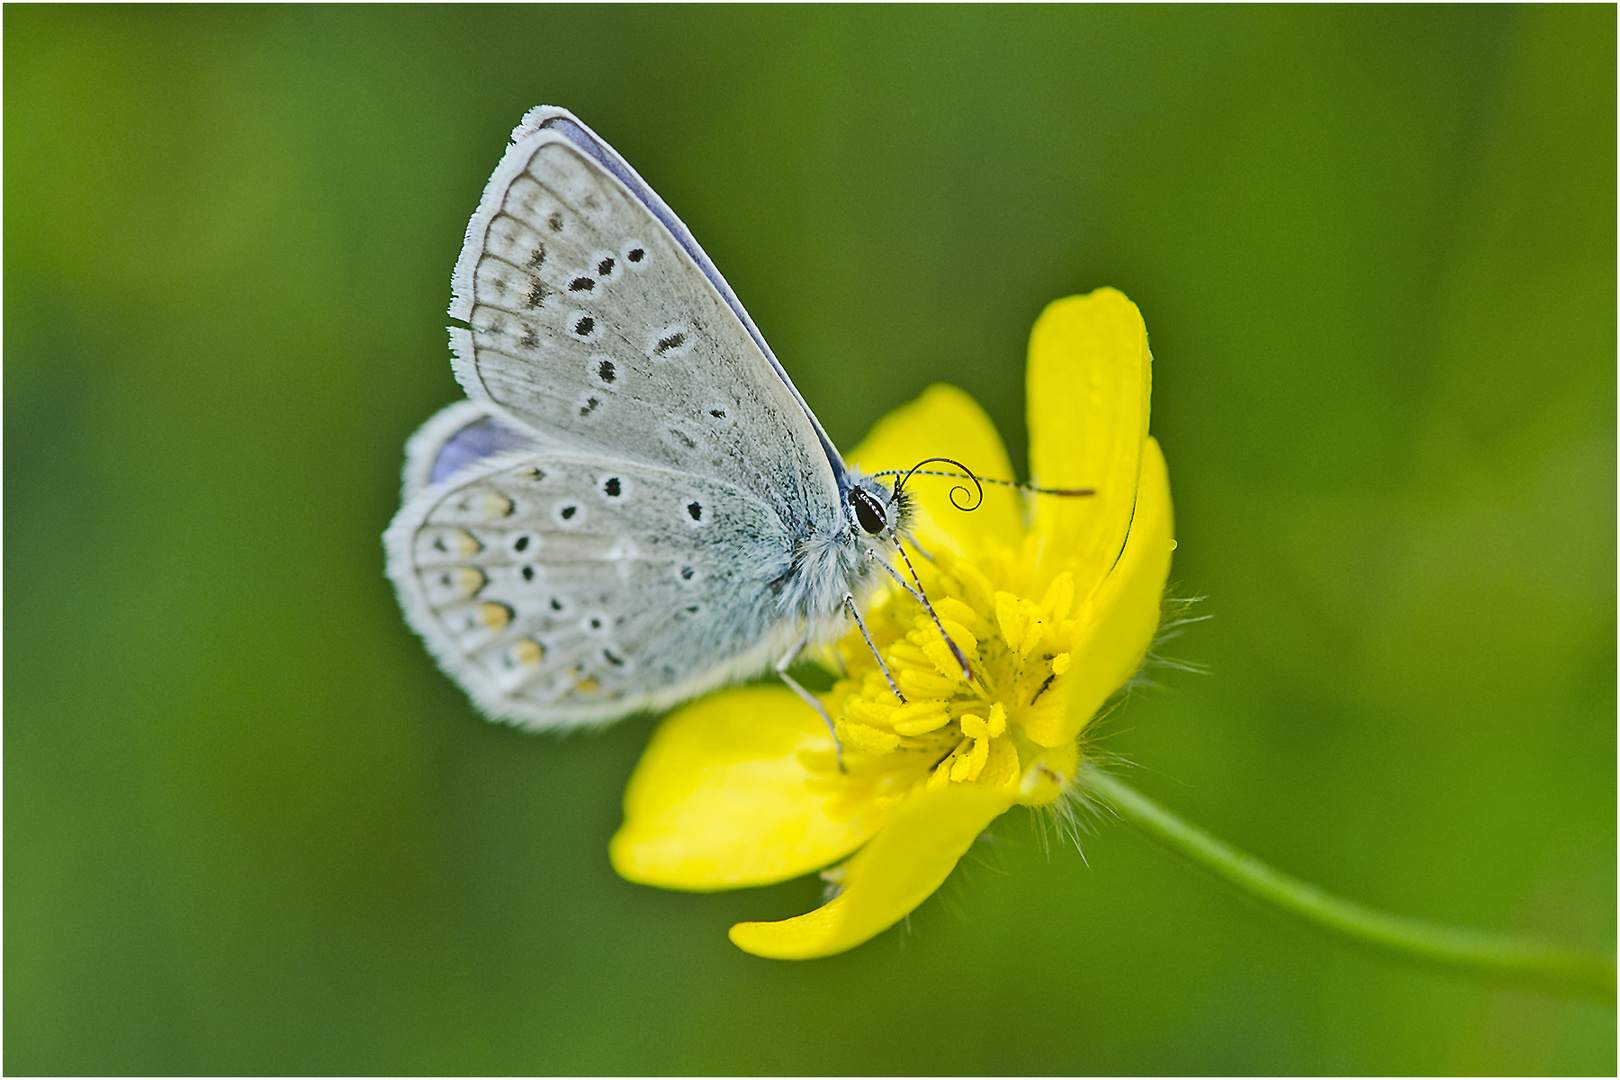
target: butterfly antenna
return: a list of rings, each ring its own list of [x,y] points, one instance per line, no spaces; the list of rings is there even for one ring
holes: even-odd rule
[[[902,478],[896,482],[896,490],[900,489],[914,475],[968,480],[974,483],[976,499],[965,505],[957,499],[968,496],[967,489],[959,485],[952,488],[950,494],[951,503],[959,510],[970,511],[977,508],[983,499],[982,484],[991,484],[1013,488],[1037,494],[1068,497],[1081,497],[1094,495],[1096,490],[1089,488],[1052,488],[1022,482],[978,477],[964,465],[954,459],[944,458],[928,458],[908,470],[889,469],[876,472],[872,476],[897,476]],[[956,466],[963,471],[958,473],[924,469],[920,466],[935,462],[945,462]]]

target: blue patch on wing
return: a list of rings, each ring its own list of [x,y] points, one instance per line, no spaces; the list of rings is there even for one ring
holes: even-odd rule
[[[434,483],[444,480],[463,468],[480,460],[505,452],[527,448],[533,445],[532,440],[507,428],[492,417],[485,416],[477,419],[458,430],[440,447],[432,466],[429,482]]]

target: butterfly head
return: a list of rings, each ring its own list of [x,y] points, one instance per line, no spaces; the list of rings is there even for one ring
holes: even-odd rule
[[[890,550],[909,533],[912,513],[910,496],[898,486],[891,488],[880,480],[851,470],[849,474],[849,486],[845,495],[845,506],[849,527],[864,547]]]

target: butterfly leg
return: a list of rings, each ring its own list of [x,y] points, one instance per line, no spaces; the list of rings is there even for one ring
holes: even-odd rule
[[[860,614],[852,595],[846,594],[844,604],[852,616],[872,654],[896,698],[904,705],[906,700],[897,685]]]
[[[876,560],[925,610],[938,628],[942,637],[960,666],[964,681],[972,682],[972,670],[968,660],[956,642],[947,634],[926,595],[921,591],[920,582],[902,547],[896,548],[911,572],[912,577],[918,586],[914,588],[894,567],[884,560]],[[870,647],[871,640],[868,634],[867,640]],[[895,692],[899,697],[899,692],[897,688]],[[866,628],[862,625],[863,634]],[[875,646],[873,651],[876,656]]]
[[[841,742],[838,737],[834,721],[822,703],[812,694],[788,674],[788,669],[797,658],[805,644],[805,639],[801,638],[784,655],[775,666],[776,672],[783,682],[820,715],[833,741],[836,758],[840,772],[844,771]]]

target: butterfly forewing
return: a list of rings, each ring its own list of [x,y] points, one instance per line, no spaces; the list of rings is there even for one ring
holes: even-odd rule
[[[416,495],[386,536],[390,572],[413,624],[445,667],[490,714],[536,727],[568,726],[612,719],[635,709],[663,707],[761,663],[780,647],[772,583],[786,571],[791,542],[770,506],[734,486],[675,470],[578,454],[536,453],[486,461]]]
[[[837,482],[807,413],[709,280],[654,215],[602,166],[554,132],[542,130],[519,139],[496,174],[472,223],[457,277],[458,308],[466,311],[470,329],[452,331],[458,377],[473,398],[487,398],[533,429],[565,439],[571,446],[736,484],[770,505],[784,522],[797,526],[838,513]]]

